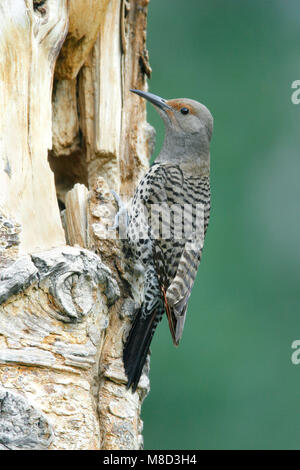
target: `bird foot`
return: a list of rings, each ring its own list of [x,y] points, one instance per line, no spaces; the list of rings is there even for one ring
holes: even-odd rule
[[[127,230],[128,224],[128,213],[127,209],[120,196],[113,190],[110,191],[114,198],[118,206],[118,211],[115,216],[114,223],[114,225],[110,227],[109,228],[110,231],[116,230],[120,230],[120,227],[125,228],[125,230]]]

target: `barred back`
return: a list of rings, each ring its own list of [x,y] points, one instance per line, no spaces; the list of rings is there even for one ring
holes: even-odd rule
[[[138,186],[133,201],[129,222],[128,232],[130,243],[136,256],[147,266],[150,261],[154,264],[161,291],[158,295],[163,296],[174,342],[178,344],[183,328],[187,304],[197,272],[201,257],[205,234],[208,226],[210,213],[210,186],[208,177],[188,174],[184,173],[179,166],[168,163],[153,165]]]

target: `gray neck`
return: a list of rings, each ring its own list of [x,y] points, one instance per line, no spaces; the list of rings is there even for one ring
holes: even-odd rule
[[[156,160],[157,163],[173,163],[179,165],[183,171],[198,174],[208,175],[209,173],[210,156],[209,149],[209,143],[206,134],[196,133],[185,134],[176,132],[169,128],[166,128],[165,139],[161,150]]]

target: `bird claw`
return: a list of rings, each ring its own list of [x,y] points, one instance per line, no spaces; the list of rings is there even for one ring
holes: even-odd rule
[[[122,202],[121,198],[114,190],[110,190],[110,192],[113,196],[115,200],[115,201],[117,204],[119,209],[124,206],[123,202]]]
[[[115,216],[114,223],[115,224],[107,229],[111,231],[119,229],[121,224],[120,223],[120,219],[123,223],[122,228],[124,225],[127,230],[128,222],[128,214],[127,209],[125,205],[119,195],[113,190],[110,191],[114,198],[118,206],[118,211]]]

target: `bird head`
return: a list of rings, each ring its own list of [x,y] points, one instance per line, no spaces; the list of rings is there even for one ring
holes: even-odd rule
[[[203,104],[191,99],[183,98],[167,100],[151,93],[132,89],[131,91],[152,103],[163,120],[166,128],[166,132],[164,144],[160,155],[159,160],[166,160],[166,157],[176,160],[187,158],[195,158],[200,157],[201,160],[209,159],[209,146],[213,129],[213,118],[209,110]]]

